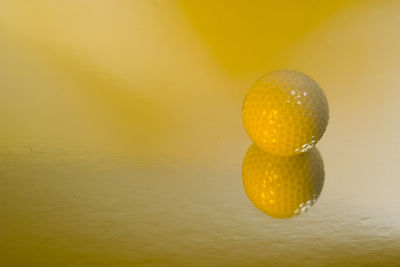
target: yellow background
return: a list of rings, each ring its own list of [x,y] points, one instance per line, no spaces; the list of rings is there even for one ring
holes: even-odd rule
[[[233,265],[300,264],[400,264],[399,174],[400,94],[400,4],[395,1],[97,1],[3,0],[0,11],[0,265],[11,266]],[[318,147],[324,159],[326,175],[324,187],[319,200],[309,212],[291,220],[275,220],[258,211],[246,197],[241,182],[240,165],[250,141],[244,131],[241,119],[241,105],[247,89],[261,76],[276,69],[296,69],[313,77],[326,92],[330,106],[330,124]]]

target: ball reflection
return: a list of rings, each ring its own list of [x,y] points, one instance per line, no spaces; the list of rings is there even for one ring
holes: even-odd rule
[[[304,153],[290,157],[276,156],[265,152],[254,144],[249,147],[242,164],[242,176],[244,188],[250,200],[256,207],[272,217],[277,218],[289,218],[300,214],[305,211],[315,203],[322,190],[324,181],[324,167],[322,158],[316,147]]]

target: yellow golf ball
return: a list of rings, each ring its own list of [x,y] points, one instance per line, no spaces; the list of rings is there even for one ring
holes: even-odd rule
[[[254,143],[264,150],[272,154],[286,156],[302,153],[310,149],[320,140],[326,129],[329,117],[329,111],[327,99],[324,93],[318,84],[310,77],[300,72],[289,70],[282,70],[270,73],[258,80],[248,91],[243,104],[242,111],[243,120],[246,131]]]
[[[304,153],[290,157],[276,156],[262,150],[253,143],[248,150],[244,158],[242,166],[242,176],[244,188],[248,197],[257,208],[274,218],[289,218],[300,214],[305,211],[315,203],[322,190],[324,182],[324,168],[323,161],[319,152],[316,147]]]

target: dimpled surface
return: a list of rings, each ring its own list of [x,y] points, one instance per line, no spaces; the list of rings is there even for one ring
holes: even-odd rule
[[[277,218],[289,218],[300,214],[305,211],[314,204],[321,192],[324,181],[324,168],[323,161],[319,152],[315,147],[304,153],[290,157],[275,156],[262,150],[253,143],[248,150],[243,161],[242,168],[242,176],[244,188],[250,200],[256,207],[272,217]]]
[[[268,74],[256,82],[249,90],[244,101],[242,111],[243,120],[246,131],[255,144],[264,150],[275,155],[280,155],[287,156],[301,153],[310,149],[319,141],[326,129],[329,117],[329,112],[328,103],[325,94],[317,83],[310,77],[297,71],[287,70],[282,70]]]

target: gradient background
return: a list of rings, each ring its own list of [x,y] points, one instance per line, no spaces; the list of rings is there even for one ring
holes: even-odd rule
[[[400,126],[400,5],[398,1],[211,1],[2,0],[0,11],[0,264],[6,266],[100,266],[227,265],[231,266],[371,264],[400,265],[400,198],[399,194]],[[330,105],[330,121],[327,131],[318,146],[324,159],[326,175],[324,187],[319,200],[307,213],[290,220],[279,220],[268,217],[253,206],[244,192],[241,177],[241,161],[251,143],[242,126],[241,105],[247,90],[257,78],[275,69],[296,69],[312,76],[326,92]]]

